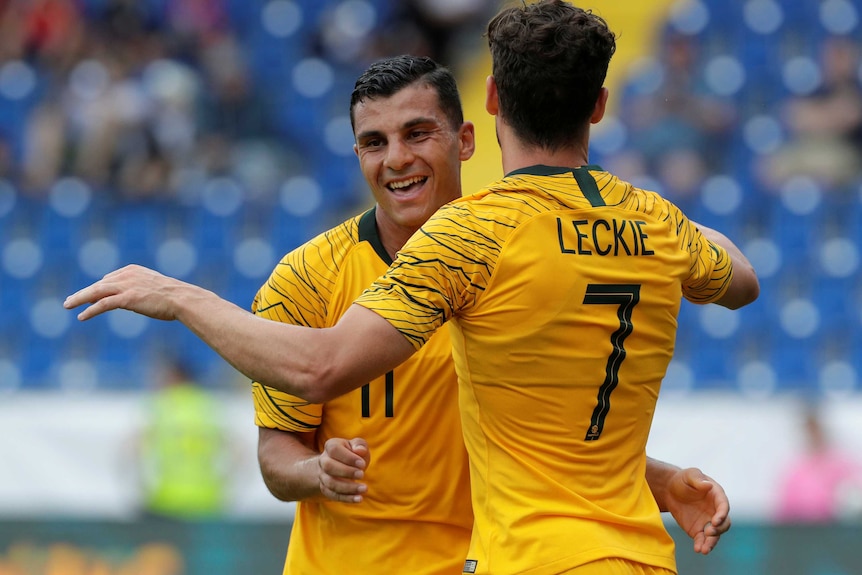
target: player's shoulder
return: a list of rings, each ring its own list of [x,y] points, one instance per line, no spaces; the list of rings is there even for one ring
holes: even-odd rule
[[[654,191],[639,186],[597,166],[590,166],[588,170],[594,182],[606,205],[622,205],[633,200],[639,203],[647,203],[652,204],[661,199],[661,195]]]
[[[260,289],[253,305],[258,312],[276,307],[283,308],[289,304],[308,315],[312,309],[322,317],[326,315],[328,303],[333,294],[346,261],[352,249],[358,242],[358,229],[360,216],[355,216],[328,230],[323,232],[284,255],[272,271],[268,279]],[[318,326],[315,321],[322,322],[319,318],[313,321],[307,317],[299,319],[301,314],[298,310],[289,323]]]
[[[359,242],[360,232],[359,234],[360,222],[367,213],[363,213],[351,217],[339,224],[313,238],[310,243],[317,244],[332,244],[350,246],[354,245]]]
[[[498,180],[487,185],[483,188],[470,194],[466,194],[456,199],[441,207],[438,211],[445,213],[449,211],[468,210],[472,208],[481,209],[507,202],[511,200],[512,192],[519,191],[523,191],[505,180]]]
[[[507,212],[505,206],[510,202],[510,198],[485,187],[478,192],[458,198],[439,208],[422,227],[425,230],[441,226],[448,229],[452,225],[465,225],[468,221],[472,227]]]
[[[288,253],[285,257],[293,259],[317,256],[323,258],[329,259],[341,257],[360,241],[359,224],[363,214],[359,214],[350,218],[331,228],[318,234]]]
[[[671,200],[658,191],[639,186],[618,177],[608,172],[596,175],[596,181],[603,194],[608,205],[639,212],[646,216],[653,216],[662,220],[675,220],[685,216],[681,209]]]

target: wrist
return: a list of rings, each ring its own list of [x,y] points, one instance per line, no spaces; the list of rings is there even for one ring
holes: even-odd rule
[[[654,498],[658,506],[660,511],[665,512],[669,511],[669,504],[671,501],[671,491],[673,483],[677,478],[677,474],[681,472],[681,469],[675,466],[649,458],[647,458],[646,474],[646,478]]]

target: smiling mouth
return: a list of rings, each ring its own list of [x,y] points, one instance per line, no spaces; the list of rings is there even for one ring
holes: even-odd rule
[[[415,177],[409,179],[391,183],[386,186],[391,192],[404,192],[409,191],[423,184],[427,181],[428,177]]]

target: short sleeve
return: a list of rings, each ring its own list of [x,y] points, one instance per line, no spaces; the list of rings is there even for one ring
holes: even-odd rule
[[[303,433],[315,431],[321,423],[322,405],[310,403],[301,399],[255,382],[252,387],[253,401],[255,413],[255,424],[260,427]]]

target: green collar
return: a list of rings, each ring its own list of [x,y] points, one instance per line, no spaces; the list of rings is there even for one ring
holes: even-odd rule
[[[359,240],[369,242],[377,254],[387,265],[391,265],[393,261],[383,246],[376,224],[376,206],[363,213],[359,222]]]
[[[592,164],[588,164],[577,168],[550,166],[540,164],[515,170],[506,174],[506,177],[517,175],[527,175],[548,176],[583,170],[584,171],[604,171],[600,166]]]
[[[595,180],[590,173],[590,171],[603,171],[601,167],[597,165],[588,164],[577,168],[570,168],[539,165],[532,166],[513,171],[506,175],[507,177],[515,175],[520,175],[524,174],[529,175],[548,176],[569,173],[575,178],[584,196],[590,203],[593,207],[597,207],[606,205]]]

